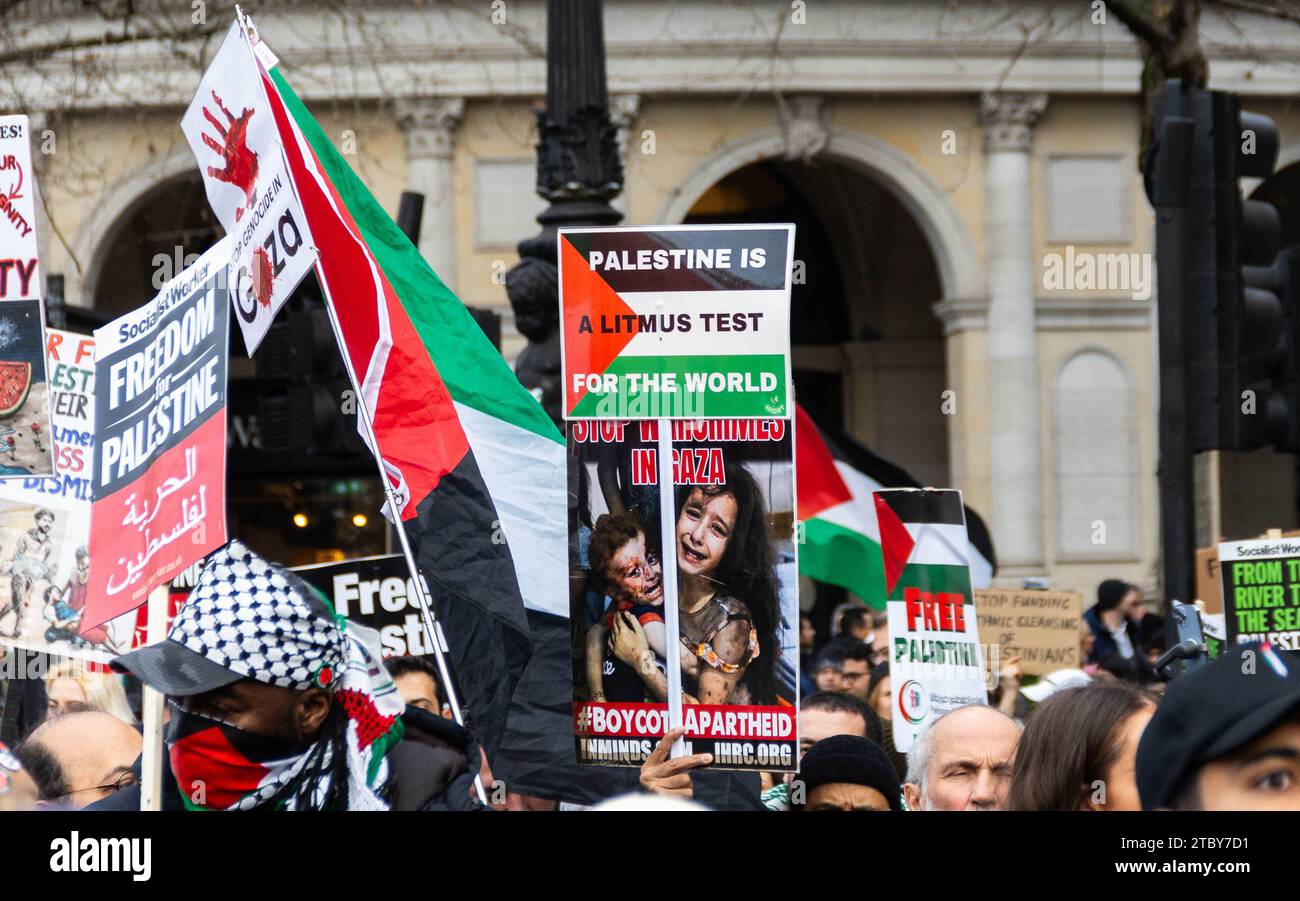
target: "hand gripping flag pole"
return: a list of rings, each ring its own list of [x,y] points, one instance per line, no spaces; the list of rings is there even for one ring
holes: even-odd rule
[[[378,450],[378,444],[361,386],[353,367],[336,313],[328,282],[318,262],[315,266],[317,279],[323,293],[328,317],[356,398],[358,424],[363,437],[375,460],[387,501],[387,506],[409,568],[426,636],[434,649],[436,661],[446,698],[456,722],[465,727],[465,719],[451,678],[441,629],[433,613],[426,583],[418,568],[401,516],[401,508],[391,481]],[[487,806],[488,800],[480,775],[475,773],[474,784],[479,800]]]

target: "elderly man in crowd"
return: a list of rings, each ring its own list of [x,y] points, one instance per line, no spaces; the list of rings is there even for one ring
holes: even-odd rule
[[[1009,717],[995,709],[984,705],[971,705],[952,710],[934,721],[917,737],[908,753],[908,774],[904,789],[908,810],[999,810],[1004,806],[1010,785],[1013,763],[1021,728]]]
[[[35,782],[40,806],[80,809],[138,783],[133,766],[142,749],[142,736],[131,726],[106,713],[90,710],[77,710],[49,719],[35,730],[13,753]]]

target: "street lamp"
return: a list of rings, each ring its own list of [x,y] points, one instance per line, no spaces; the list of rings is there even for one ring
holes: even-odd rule
[[[519,330],[529,342],[516,361],[516,374],[522,384],[536,394],[552,419],[560,424],[560,363],[556,229],[567,225],[615,225],[622,215],[608,203],[623,189],[623,169],[614,125],[609,112],[601,6],[599,0],[547,0],[547,87],[545,107],[538,114],[538,148],[537,193],[551,204],[537,217],[542,232],[519,243],[520,261],[506,274],[506,287]]]

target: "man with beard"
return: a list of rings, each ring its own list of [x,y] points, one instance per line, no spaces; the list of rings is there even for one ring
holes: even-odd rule
[[[172,708],[167,737],[171,777],[186,809],[251,810],[413,810],[473,808],[473,774],[479,771],[480,751],[460,725],[404,703],[382,664],[377,633],[336,616],[325,598],[295,575],[258,557],[237,541],[211,554],[166,640],[115,659],[113,668],[131,673],[169,698]],[[139,806],[138,790],[119,792],[113,807]]]
[[[23,630],[22,620],[35,583],[49,575],[49,560],[52,549],[51,534],[54,522],[54,515],[49,509],[39,508],[34,515],[35,526],[19,537],[9,569],[11,592],[10,602],[0,613],[0,620],[12,610],[15,615],[14,628],[7,634],[11,637],[21,637]]]

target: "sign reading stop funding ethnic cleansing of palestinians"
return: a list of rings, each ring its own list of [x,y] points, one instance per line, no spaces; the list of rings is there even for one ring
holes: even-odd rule
[[[1279,538],[1220,543],[1219,548],[1219,571],[1223,594],[1223,608],[1228,644],[1252,641],[1263,641],[1285,650],[1300,650],[1300,539]]]
[[[283,154],[261,78],[262,65],[239,23],[234,24],[200,84],[198,92],[182,119],[182,127],[202,172],[209,203],[228,235],[232,236],[230,294],[250,357],[265,335],[278,311],[318,257]]]
[[[631,418],[787,417],[791,413],[789,325],[794,225],[729,225],[646,228],[562,228],[557,235],[561,297],[564,418]]]
[[[380,632],[384,657],[434,655],[434,649],[428,640],[407,562],[403,555],[387,555],[295,568],[294,572],[329,598],[337,614]]]
[[[715,768],[792,771],[797,763],[798,616],[792,423],[782,418],[672,421],[675,493],[675,546],[668,556],[661,553],[658,427],[655,421],[578,420],[569,424],[570,566],[576,760],[587,765],[641,766],[668,728],[665,607],[675,601],[664,592],[664,565],[679,565],[679,595],[704,587],[712,595],[703,606],[679,615],[685,753],[712,753]],[[653,669],[636,666],[613,624],[616,615],[645,635],[645,650],[653,654]],[[734,678],[729,695],[719,688]]]
[[[1013,656],[1019,656],[1021,670],[1028,675],[1040,676],[1065,668],[1080,667],[1079,646],[1083,599],[1080,593],[1019,590],[974,590],[974,599],[980,630],[1003,661]]]
[[[893,733],[896,750],[906,752],[916,737],[932,720],[957,707],[988,702],[977,614],[973,600],[969,571],[969,544],[960,490],[894,489],[874,493],[884,569],[889,633],[889,661],[894,700]]]
[[[150,303],[96,331],[94,496],[91,545],[95,555],[87,617],[89,627],[141,605],[152,590],[226,541],[225,504],[227,341],[229,319],[225,281],[231,238],[227,236],[166,286]]]

